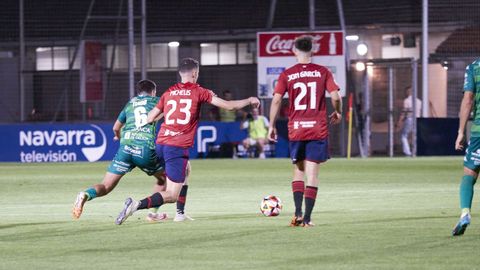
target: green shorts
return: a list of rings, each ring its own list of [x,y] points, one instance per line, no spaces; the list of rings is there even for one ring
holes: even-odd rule
[[[125,145],[121,144],[114,158],[108,168],[108,172],[110,172],[114,174],[123,175],[132,170],[133,168],[138,167],[148,175],[152,175],[160,171],[164,171],[164,166],[160,162],[155,152],[155,149],[151,149],[148,147]]]
[[[480,137],[471,137],[466,150],[464,160],[464,166],[474,171],[478,172],[480,168]]]

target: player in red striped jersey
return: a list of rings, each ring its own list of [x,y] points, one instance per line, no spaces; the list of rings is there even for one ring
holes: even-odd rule
[[[220,108],[231,110],[237,110],[250,105],[256,108],[260,103],[257,97],[251,97],[246,99],[226,101],[216,96],[212,91],[202,87],[197,82],[199,74],[199,62],[191,58],[181,59],[179,66],[179,73],[182,81],[170,87],[161,97],[156,107],[149,112],[147,119],[147,123],[151,123],[162,114],[164,115],[164,120],[157,137],[156,153],[160,159],[165,165],[165,170],[167,181],[165,191],[156,192],[151,196],[137,202],[131,198],[127,198],[124,208],[117,218],[116,224],[120,225],[134,212],[141,209],[147,209],[153,207],[158,207],[166,203],[173,203],[177,201],[186,177],[186,171],[189,158],[189,148],[193,145],[200,112],[201,105],[205,103],[209,103]]]
[[[292,188],[295,206],[295,214],[290,226],[304,226],[308,227],[314,225],[311,221],[311,215],[316,199],[318,187],[318,178],[319,164],[329,159],[328,144],[328,131],[326,105],[326,91],[330,93],[332,105],[335,111],[329,116],[331,125],[340,123],[342,116],[342,104],[338,86],[329,70],[323,66],[311,63],[312,48],[313,42],[311,36],[303,36],[295,39],[294,53],[297,59],[297,64],[287,69],[280,74],[275,90],[270,110],[270,125],[268,135],[269,139],[273,141],[277,140],[275,125],[278,113],[284,94],[288,92],[289,100],[289,113],[288,132],[291,158],[294,165],[294,178],[292,182]],[[302,217],[302,203],[305,196],[305,212]],[[306,189],[304,181],[305,175],[307,179]]]

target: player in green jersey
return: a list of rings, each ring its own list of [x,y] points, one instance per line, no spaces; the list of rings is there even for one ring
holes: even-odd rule
[[[463,89],[464,93],[460,109],[459,117],[460,119],[458,134],[455,145],[456,150],[463,150],[465,138],[465,128],[471,112],[473,111],[473,124],[471,128],[470,139],[465,153],[464,162],[464,174],[460,186],[460,202],[461,214],[460,219],[452,231],[453,236],[463,235],[466,229],[470,223],[471,217],[470,211],[474,192],[474,186],[477,179],[480,168],[480,59],[478,59],[471,64],[467,66],[465,74],[465,80]]]
[[[156,86],[154,82],[149,80],[143,80],[137,83],[137,96],[131,99],[125,106],[119,115],[113,127],[114,135],[114,140],[120,140],[120,146],[103,179],[102,183],[94,185],[78,194],[72,212],[73,218],[77,219],[81,216],[85,202],[95,198],[105,196],[113,190],[123,176],[137,166],[148,175],[153,175],[157,180],[154,186],[154,191],[160,191],[165,189],[165,178],[164,169],[155,152],[156,122],[146,125],[148,112],[157,104],[159,99],[156,95]],[[146,220],[153,221],[157,221],[158,217],[154,218],[150,213]],[[160,216],[165,218],[164,213]]]

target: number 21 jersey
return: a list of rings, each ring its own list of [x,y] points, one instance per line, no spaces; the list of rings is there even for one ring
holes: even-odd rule
[[[288,126],[289,140],[294,141],[317,140],[327,139],[328,135],[325,95],[326,91],[332,92],[340,89],[335,81],[332,74],[326,67],[310,63],[308,64],[297,64],[289,68],[280,74],[278,81],[275,87],[274,93],[283,95],[288,91],[289,99],[289,119]]]
[[[157,137],[157,143],[160,144],[187,148],[192,146],[194,142],[194,138],[197,126],[202,103],[211,103],[213,94],[210,90],[204,88],[197,84],[189,83],[177,83],[169,88],[161,97],[156,106],[160,111],[164,113],[164,119]]]

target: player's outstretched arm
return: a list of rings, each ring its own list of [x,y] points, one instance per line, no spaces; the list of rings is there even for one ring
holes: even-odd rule
[[[473,92],[469,91],[465,91],[464,94],[461,104],[459,115],[460,120],[459,122],[459,126],[458,133],[455,145],[455,149],[458,150],[463,150],[464,146],[464,137],[466,124],[470,115],[471,110],[474,102],[474,96]]]
[[[124,123],[119,122],[121,121],[116,120],[116,122],[114,124],[113,128],[114,136],[114,140],[119,140],[121,136],[121,128],[123,127]]]
[[[214,96],[212,98],[211,104],[217,107],[219,107],[228,110],[238,110],[243,108],[249,105],[251,105],[256,108],[260,105],[260,102],[258,98],[254,97],[250,97],[246,99],[238,100],[233,100],[227,101],[218,97]]]
[[[147,124],[150,124],[161,119],[163,117],[163,113],[156,107],[155,107],[148,113],[147,120]]]
[[[277,134],[275,126],[276,125],[276,121],[281,104],[282,100],[282,95],[275,93],[271,103],[270,112],[270,121],[268,131],[268,138],[270,141],[277,142]]]
[[[334,91],[330,93],[332,105],[334,109],[334,112],[329,116],[331,125],[332,124],[338,124],[341,122],[342,116],[342,100],[340,94],[339,96],[339,91]]]

